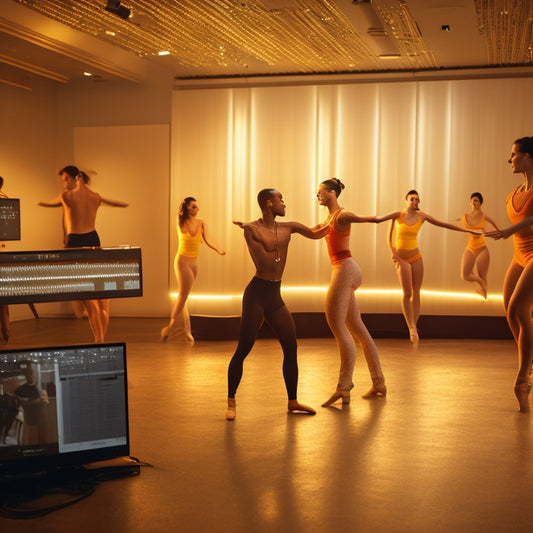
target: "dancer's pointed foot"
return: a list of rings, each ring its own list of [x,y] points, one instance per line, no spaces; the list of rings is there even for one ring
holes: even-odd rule
[[[519,404],[519,408],[520,412],[526,413],[530,412],[529,395],[531,388],[528,382],[523,382],[515,385],[514,392]]]
[[[182,334],[176,335],[175,340],[180,342],[184,342],[193,344],[195,341],[194,337],[190,333],[186,332],[183,332]]]
[[[313,408],[299,403],[298,400],[294,399],[295,400],[289,400],[288,403],[288,410],[290,413],[297,412],[307,413],[312,415],[316,414],[316,412]]]
[[[167,326],[162,329],[160,334],[161,342],[166,342],[170,340],[175,338],[177,341],[193,343],[195,342],[195,340],[191,333],[184,330],[178,331],[180,330],[173,330],[171,327]]]
[[[337,400],[342,399],[343,404],[350,404],[350,390],[354,387],[353,383],[347,388],[339,388],[339,386],[333,394],[327,401],[322,404],[322,407],[326,407],[336,402]]]
[[[476,280],[479,285],[479,291],[478,291],[482,296],[485,299],[487,299],[488,291],[488,284],[486,280],[481,278],[482,277],[478,277]]]
[[[236,403],[235,398],[228,398],[228,407],[226,412],[225,419],[230,421],[235,419],[236,415]]]
[[[418,332],[416,327],[411,327],[410,329],[409,327],[410,341],[410,342],[416,345],[419,341],[419,337]]]
[[[361,397],[365,399],[370,399],[380,397],[385,397],[387,393],[387,388],[385,384],[385,380],[382,376],[377,378],[372,378],[373,384],[371,388],[367,393]]]
[[[166,342],[169,338],[169,326],[162,328],[160,335],[161,341],[162,342]]]

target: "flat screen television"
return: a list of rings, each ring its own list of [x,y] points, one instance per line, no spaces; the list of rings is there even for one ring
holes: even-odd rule
[[[0,241],[13,241],[21,239],[20,220],[20,200],[15,198],[0,198]]]
[[[47,471],[66,466],[80,465],[129,455],[129,433],[127,391],[126,348],[125,342],[102,344],[6,350],[0,351],[0,475]]]

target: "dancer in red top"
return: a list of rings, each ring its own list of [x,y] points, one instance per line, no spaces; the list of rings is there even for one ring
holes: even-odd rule
[[[533,321],[532,317],[533,303],[533,137],[523,137],[514,142],[509,160],[514,174],[523,174],[524,179],[523,184],[511,191],[506,200],[507,212],[512,223],[509,227],[499,231],[488,232],[487,235],[496,239],[513,236],[514,244],[514,255],[505,277],[503,290],[504,304],[508,323],[518,347],[518,371],[514,386],[514,390],[521,412],[530,412],[529,395],[531,387],[529,383],[533,359]]]
[[[356,356],[354,337],[358,340],[362,347],[373,383],[372,387],[362,398],[370,398],[386,395],[386,386],[375,343],[362,320],[354,292],[360,286],[363,273],[351,254],[349,245],[350,229],[352,223],[373,222],[378,223],[394,217],[397,212],[384,217],[368,216],[358,216],[339,207],[338,198],[345,186],[335,178],[324,181],[320,184],[317,196],[320,204],[326,206],[329,211],[329,233],[325,236],[332,265],[331,279],[326,300],[326,317],[331,330],[335,336],[341,360],[340,374],[336,391],[322,406],[328,406],[340,399],[346,404],[350,402],[350,391],[353,387],[352,379]]]

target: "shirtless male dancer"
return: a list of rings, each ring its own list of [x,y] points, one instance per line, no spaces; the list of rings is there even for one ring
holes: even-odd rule
[[[249,252],[256,268],[256,274],[246,288],[243,295],[239,342],[228,368],[228,409],[226,413],[226,420],[234,420],[236,416],[236,408],[235,395],[243,373],[243,363],[253,346],[260,328],[264,320],[268,322],[279,339],[283,352],[283,374],[288,397],[288,411],[317,414],[313,408],[300,404],[297,399],[297,388],[298,376],[296,331],[292,316],[281,297],[280,290],[281,280],[286,261],[289,242],[292,233],[298,233],[308,238],[318,239],[324,236],[328,230],[327,224],[311,228],[296,222],[276,222],[276,216],[284,216],[286,208],[281,193],[274,189],[264,189],[258,193],[258,202],[262,212],[262,218],[249,223],[233,222],[242,228]]]
[[[38,205],[45,207],[51,207],[64,206],[64,221],[66,232],[66,248],[85,247],[100,247],[100,241],[95,228],[95,221],[98,208],[103,204],[116,207],[128,207],[127,203],[103,198],[88,187],[90,180],[89,176],[83,172],[78,172],[75,178],[72,177],[73,171],[76,167],[69,166],[62,169],[59,173],[66,186],[66,190],[55,200],[51,202],[39,202]],[[84,300],[83,302],[87,310],[89,322],[96,343],[103,343],[106,334],[109,321],[109,299],[101,300]]]

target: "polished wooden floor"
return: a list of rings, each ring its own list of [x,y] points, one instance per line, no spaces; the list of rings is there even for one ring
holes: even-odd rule
[[[192,346],[159,342],[158,334],[164,319],[115,319],[111,321],[109,341],[127,341],[128,358],[131,454],[154,465],[135,478],[105,482],[87,500],[42,518],[28,521],[0,520],[2,532],[272,532],[532,532],[533,526],[533,427],[531,415],[519,413],[512,389],[516,363],[515,345],[509,340],[422,340],[415,351],[406,339],[379,339],[377,343],[389,390],[388,398],[369,401],[360,397],[371,385],[362,355],[357,361],[352,404],[320,408],[335,387],[339,363],[334,339],[301,339],[299,343],[299,399],[317,408],[317,416],[287,414],[281,371],[281,351],[275,339],[260,339],[245,364],[245,374],[237,395],[237,420],[225,422],[227,364],[235,346],[235,341],[201,341]],[[90,342],[86,319],[40,319],[14,323],[10,347],[43,346]]]

